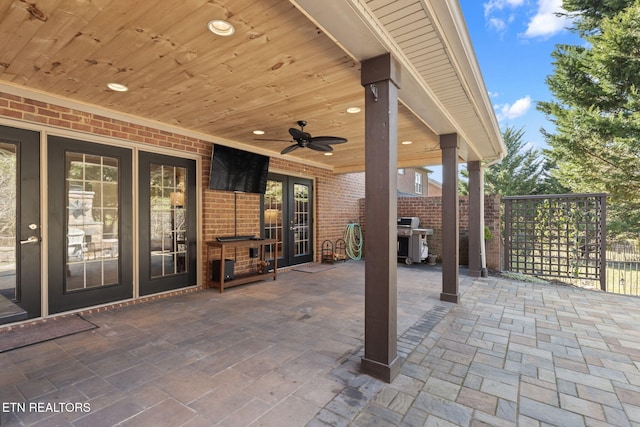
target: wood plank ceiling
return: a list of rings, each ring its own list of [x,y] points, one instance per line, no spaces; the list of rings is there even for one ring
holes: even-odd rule
[[[19,0],[0,0],[0,82],[12,88],[23,88],[139,117],[210,136],[209,139],[276,156],[289,143],[258,141],[252,131],[258,128],[266,133],[259,138],[290,139],[287,130],[299,120],[308,120],[307,131],[313,135],[333,135],[347,138],[350,142],[335,146],[335,155],[329,156],[307,149],[293,151],[288,157],[341,171],[364,170],[364,113],[347,114],[347,107],[364,107],[364,90],[360,84],[360,65],[287,0],[164,0],[159,2],[122,0],[51,0],[35,4]],[[417,0],[380,1],[370,0],[369,5],[419,70],[434,77],[452,75],[448,57]],[[399,113],[399,141],[412,140],[412,145],[399,145],[399,163],[403,166],[441,164],[437,136],[407,108],[401,105]],[[235,35],[225,38],[217,36],[207,30],[206,23],[212,19],[226,19],[235,26]],[[436,86],[444,99],[459,103],[461,86],[450,83]],[[121,93],[106,89],[109,82],[125,84],[130,91]],[[470,113],[460,104],[461,118]]]

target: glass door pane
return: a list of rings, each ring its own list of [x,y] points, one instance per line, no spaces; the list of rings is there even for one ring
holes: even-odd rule
[[[11,300],[16,300],[16,247],[17,233],[16,229],[17,225],[17,156],[15,144],[0,143],[0,294]]]
[[[151,242],[149,255],[151,260],[150,269],[151,278],[155,278],[187,272],[187,255],[186,233],[187,203],[185,191],[186,187],[186,168],[152,163],[150,167],[150,238]]]
[[[268,239],[275,239],[277,242],[275,248],[271,245],[265,247],[266,255],[266,259],[273,259],[275,253],[275,258],[279,259],[283,257],[283,246],[284,242],[283,227],[283,181],[275,180],[271,179],[267,181],[266,191],[264,197],[264,237]]]
[[[119,275],[118,251],[119,241],[118,227],[119,219],[118,192],[119,160],[114,158],[71,152],[66,152],[66,189],[67,197],[66,234],[67,245],[66,260],[67,278],[64,291],[71,292],[91,288],[117,284]]]
[[[311,240],[310,225],[310,202],[309,204],[310,189],[308,185],[296,183],[294,185],[294,249],[295,251],[294,256],[307,255],[311,253],[311,248],[310,244]]]

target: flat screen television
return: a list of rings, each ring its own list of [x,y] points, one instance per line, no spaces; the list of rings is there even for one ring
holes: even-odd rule
[[[211,163],[209,188],[213,190],[218,190],[264,194],[266,190],[267,177],[270,157],[221,145],[214,145],[213,153]]]

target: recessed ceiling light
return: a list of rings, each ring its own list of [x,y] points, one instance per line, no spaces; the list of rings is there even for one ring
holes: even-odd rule
[[[210,20],[207,25],[208,29],[213,33],[220,36],[230,36],[234,34],[235,28],[229,22],[222,20]]]
[[[265,133],[265,131],[261,130],[255,130],[254,129],[253,134],[258,135],[264,135]]]
[[[404,145],[410,145],[414,142],[412,141],[408,141],[409,140],[405,141],[402,141],[401,144]]]
[[[348,108],[347,108],[346,112],[351,114],[355,114],[360,112],[361,110],[361,108],[357,107],[350,107]]]
[[[333,154],[333,152],[325,152],[324,155],[327,156],[332,156]]]
[[[113,83],[108,83],[107,86],[110,89],[114,91],[120,92],[124,92],[128,91],[128,87],[122,84],[118,83],[115,83],[111,82]]]

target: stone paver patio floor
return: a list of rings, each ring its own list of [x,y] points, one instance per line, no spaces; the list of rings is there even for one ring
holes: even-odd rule
[[[405,360],[401,374],[389,385],[358,372],[363,343],[364,263],[351,261],[315,274],[294,271],[282,272],[277,279],[231,289],[221,295],[213,290],[199,291],[86,316],[98,329],[0,354],[1,426],[248,426],[336,426],[565,425],[640,425],[640,299],[560,286],[523,283],[494,277],[474,279],[461,275],[461,304],[439,302],[440,271],[428,266],[398,266],[398,352]],[[21,402],[84,404],[87,411],[9,411],[5,404]]]
[[[522,426],[640,426],[640,299],[555,285],[543,285],[488,278],[478,280],[464,295],[460,304],[451,309],[425,340],[410,354],[400,376],[391,384],[382,386],[379,392],[360,412],[353,425],[449,426],[453,425]]]

